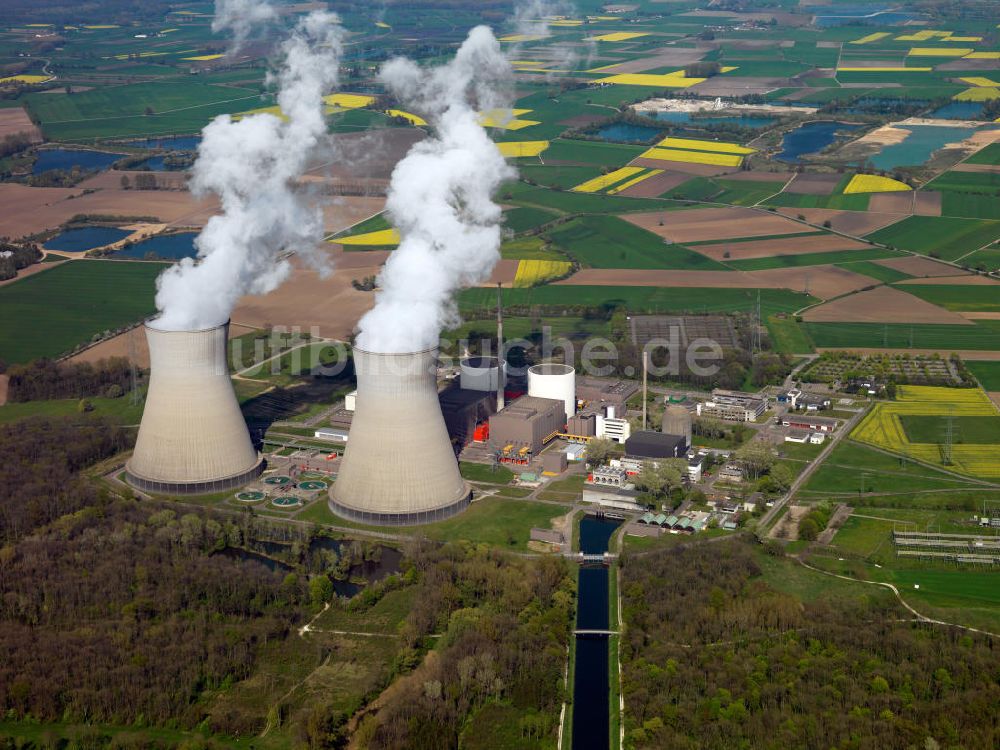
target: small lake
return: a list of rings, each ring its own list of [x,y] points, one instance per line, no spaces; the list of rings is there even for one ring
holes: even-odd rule
[[[727,125],[758,129],[772,125],[778,120],[772,117],[748,115],[695,117],[691,112],[661,111],[656,113],[655,119],[678,124],[688,124],[694,126]]]
[[[977,130],[972,127],[962,127],[915,125],[908,125],[904,128],[912,132],[903,141],[883,147],[880,152],[868,157],[868,161],[877,169],[890,170],[900,166],[917,166],[925,164],[935,151],[950,143],[958,142],[968,137]]]
[[[648,126],[637,125],[628,123],[615,123],[600,129],[597,134],[602,140],[614,142],[638,142],[645,143],[663,133],[660,129]]]
[[[99,151],[60,149],[46,149],[37,151],[37,157],[31,174],[38,175],[48,171],[57,170],[72,171],[75,167],[85,172],[94,171],[100,171],[108,168],[124,155]]]
[[[194,243],[197,233],[191,232],[187,232],[153,237],[134,244],[115,253],[114,258],[144,259],[149,252],[161,259],[177,260],[187,257],[195,257],[197,253]]]
[[[941,119],[972,120],[978,120],[982,115],[984,104],[983,102],[960,101],[953,101],[933,112],[927,117]]]
[[[607,750],[609,746],[610,716],[609,689],[609,639],[607,635],[581,635],[575,635],[575,649],[574,698],[572,745],[573,750]],[[609,569],[602,565],[582,565],[579,570],[578,587],[577,629],[605,630],[609,628]],[[607,551],[610,538],[621,523],[617,520],[601,518],[587,515],[580,522],[580,550],[587,554],[600,554]]]
[[[184,151],[196,151],[201,141],[201,136],[195,135],[188,136],[177,136],[143,139],[125,142],[124,145],[138,148],[175,150]]]
[[[855,130],[862,126],[855,124],[848,124],[832,121],[817,121],[804,124],[785,134],[783,139],[781,152],[774,157],[776,160],[791,163],[799,162],[802,156],[819,152],[834,143],[839,134]]]
[[[50,250],[57,250],[71,252],[83,252],[116,242],[128,236],[132,232],[112,227],[82,227],[67,230],[44,243],[43,248]]]

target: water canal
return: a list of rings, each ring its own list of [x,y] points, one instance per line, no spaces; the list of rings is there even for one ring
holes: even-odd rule
[[[610,746],[610,671],[609,634],[577,634],[575,638],[575,665],[573,685],[572,750],[607,750]],[[580,567],[578,581],[578,593],[577,630],[602,630],[615,629],[609,621],[609,568],[601,564],[585,564]],[[601,554],[607,551],[610,539],[621,521],[587,515],[582,520],[580,526],[580,551],[586,554]]]

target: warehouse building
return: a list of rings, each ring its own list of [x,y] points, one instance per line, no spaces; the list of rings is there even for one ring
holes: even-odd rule
[[[815,432],[822,432],[826,433],[833,432],[837,427],[839,423],[837,419],[813,416],[809,413],[801,414],[788,413],[782,419],[783,426],[799,430],[807,430]]]
[[[654,431],[638,431],[630,436],[625,443],[625,452],[626,458],[640,461],[673,458],[686,458],[688,447],[685,437],[681,435],[671,435]]]
[[[638,384],[632,381],[614,380],[602,380],[594,378],[582,378],[577,381],[576,390],[576,399],[592,404],[601,404],[614,406],[619,411],[624,412],[625,406],[628,399],[638,392],[639,388]]]

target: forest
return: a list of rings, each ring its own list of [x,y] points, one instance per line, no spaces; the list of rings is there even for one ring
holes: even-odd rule
[[[118,398],[131,388],[131,369],[129,361],[123,357],[114,357],[93,362],[62,363],[49,359],[37,359],[23,365],[12,365],[7,369],[8,383],[8,401],[13,402],[22,402],[38,400],[103,396]]]
[[[997,681],[998,643],[954,628],[916,622],[893,600],[860,590],[857,595],[821,596],[809,602],[775,589],[764,580],[752,541],[732,540],[726,543],[660,551],[623,558],[623,612],[626,624],[622,653],[627,748],[669,750],[818,747],[843,750],[957,747],[973,750],[1000,747],[996,708],[1000,703],[1000,685]]]

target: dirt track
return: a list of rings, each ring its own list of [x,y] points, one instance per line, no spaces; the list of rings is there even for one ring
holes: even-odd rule
[[[957,324],[972,325],[970,321],[957,314],[891,287],[879,287],[827,303],[806,311],[802,318],[811,322],[848,322]]]
[[[801,224],[775,214],[736,207],[727,207],[661,212],[635,213],[622,216],[625,220],[665,238],[678,243],[794,233],[809,230]]]

